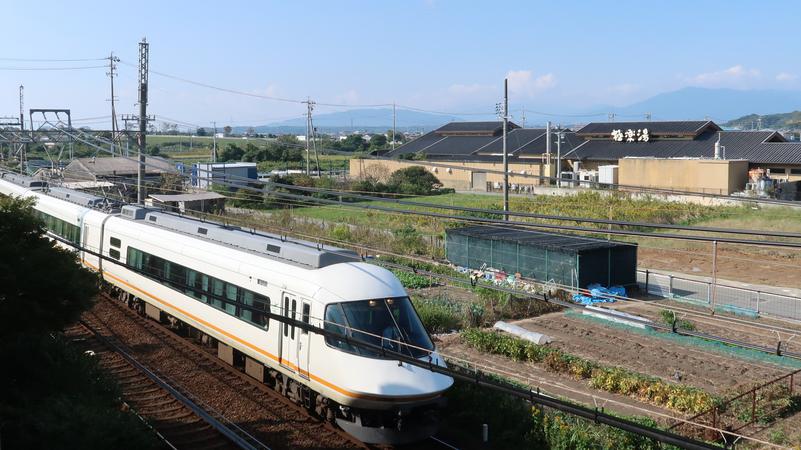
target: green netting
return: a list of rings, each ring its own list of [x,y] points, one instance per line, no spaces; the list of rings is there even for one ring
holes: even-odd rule
[[[650,329],[642,329],[582,314],[574,310],[565,311],[566,316],[576,317],[605,326],[619,329],[636,334],[668,340],[686,346],[694,346],[730,357],[762,363],[770,363],[790,368],[801,368],[801,360],[763,352],[756,350],[737,347],[719,342]]]
[[[543,281],[554,280],[556,283],[571,286],[575,284],[578,260],[576,253],[568,253],[532,246],[521,245],[516,242],[477,238],[456,234],[448,234],[446,243],[447,257],[454,264],[473,269],[477,269],[485,265],[510,273],[520,273],[523,277]]]

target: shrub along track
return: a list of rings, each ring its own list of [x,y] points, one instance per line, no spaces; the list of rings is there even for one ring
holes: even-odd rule
[[[192,394],[243,428],[273,449],[304,448],[369,448],[335,427],[310,415],[305,408],[300,407],[264,384],[248,376],[217,358],[215,353],[179,336],[156,322],[141,316],[121,302],[106,294],[101,294],[92,310],[87,315],[101,323],[114,335],[128,346],[136,358],[156,368],[181,384]]]

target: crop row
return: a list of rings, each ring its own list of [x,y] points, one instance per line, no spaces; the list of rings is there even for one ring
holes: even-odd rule
[[[659,378],[617,367],[611,367],[567,353],[555,348],[536,344],[510,335],[471,328],[462,333],[463,340],[474,348],[486,352],[502,355],[518,361],[526,361],[544,364],[547,369],[554,372],[568,374],[577,379],[587,380],[591,387],[609,392],[630,396],[676,411],[693,414],[708,410],[718,402],[718,398],[698,388],[667,382]]]

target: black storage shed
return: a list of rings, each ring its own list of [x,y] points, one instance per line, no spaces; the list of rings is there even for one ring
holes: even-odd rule
[[[446,230],[446,250],[448,260],[454,264],[472,269],[478,269],[484,265],[510,273],[520,273],[522,277],[545,282],[552,280],[561,285],[584,288],[591,283],[599,283],[604,286],[622,285],[629,286],[636,284],[637,249],[636,244],[555,233],[489,226],[472,226]]]

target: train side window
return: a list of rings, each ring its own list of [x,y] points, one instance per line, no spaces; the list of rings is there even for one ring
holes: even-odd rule
[[[296,314],[297,312],[297,301],[294,299],[292,300],[291,317],[294,320],[298,319],[297,318]],[[290,338],[293,339],[295,338],[295,327],[294,323],[291,327]]]
[[[223,304],[222,300],[224,289],[224,283],[216,278],[211,278],[212,291],[211,304],[221,309],[223,308]]]
[[[142,269],[142,252],[132,247],[128,247],[127,252],[127,264],[131,267],[140,270]]]
[[[113,247],[120,248],[121,244],[121,240],[119,238],[111,237],[110,240],[110,245]]]
[[[119,260],[120,258],[120,251],[116,249],[109,249],[109,256],[114,259]]]
[[[302,322],[308,325],[310,322],[310,304],[306,303],[304,303],[302,309]],[[304,334],[308,334],[308,330],[302,328],[301,333]]]
[[[262,320],[261,324],[265,330],[269,330],[270,320],[269,314],[270,310],[270,298],[256,294],[254,301],[254,305],[260,310],[264,311],[264,314],[260,314]]]

